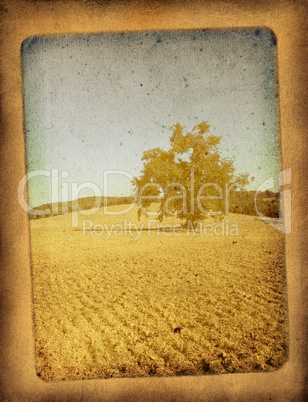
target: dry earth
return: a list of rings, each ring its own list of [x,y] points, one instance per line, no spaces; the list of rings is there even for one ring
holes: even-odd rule
[[[147,222],[144,218],[138,223],[135,208],[125,215],[105,216],[102,210],[91,216],[79,216],[79,228],[71,228],[71,214],[30,221],[37,366],[38,375],[45,380],[108,377],[195,375],[213,373],[276,370],[287,360],[287,317],[283,235],[256,217],[230,214],[223,224],[225,233],[215,236],[208,227],[206,232],[169,231],[147,230]],[[108,234],[99,227],[83,232],[83,219],[92,220],[94,224],[122,224],[126,218],[126,232],[117,227],[107,240]],[[145,226],[142,232],[127,230],[129,220]],[[109,211],[120,211],[127,206],[112,206]],[[204,223],[218,225],[212,217]],[[167,223],[178,224],[176,219],[168,218]],[[234,224],[238,224],[238,237],[235,233]],[[221,226],[215,229],[218,235],[222,230]]]

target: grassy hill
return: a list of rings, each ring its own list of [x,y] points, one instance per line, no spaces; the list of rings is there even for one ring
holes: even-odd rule
[[[44,218],[52,216],[61,215],[75,211],[82,210],[87,210],[92,209],[95,205],[96,197],[86,197],[71,201],[66,202],[52,203],[44,204],[31,210],[30,215],[30,219],[35,219]],[[230,193],[230,203],[229,212],[250,215],[257,215],[255,205],[256,191],[234,191]],[[268,217],[274,218],[278,218],[280,209],[279,194],[267,190],[267,191],[258,193],[256,203],[259,212]],[[130,204],[134,201],[132,196],[128,196],[124,197],[99,197],[99,205],[102,206],[106,204],[108,206],[126,204]],[[213,201],[209,201],[210,209],[224,211],[224,200]]]
[[[72,212],[80,210],[87,210],[92,209],[95,205],[97,198],[92,196],[93,197],[88,197],[80,198],[76,200],[66,202],[50,203],[44,204],[32,209],[29,215],[31,219],[35,219],[44,218],[52,216],[61,215]],[[100,206],[106,205],[108,206],[126,204],[131,204],[133,201],[133,197],[99,197]],[[49,210],[49,212],[46,211]]]

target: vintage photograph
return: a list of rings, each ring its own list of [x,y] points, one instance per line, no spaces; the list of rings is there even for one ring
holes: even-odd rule
[[[291,183],[291,169],[281,171],[278,101],[279,93],[276,37],[271,30],[260,27],[252,29],[157,31],[30,37],[24,41],[21,49],[24,111],[24,131],[27,174],[18,185],[18,202],[29,215],[33,312],[37,376],[47,381],[97,378],[202,375],[228,373],[277,371],[288,359],[288,316],[284,237],[291,229],[289,190],[280,191],[282,185]]]

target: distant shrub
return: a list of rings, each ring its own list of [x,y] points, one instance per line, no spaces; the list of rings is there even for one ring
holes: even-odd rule
[[[275,193],[270,191],[261,192],[256,195],[256,191],[236,191],[230,193],[230,213],[237,213],[249,215],[257,215],[255,204],[255,199],[257,196],[256,202],[257,208],[260,213],[268,217],[274,218],[278,218],[280,209],[279,193]]]

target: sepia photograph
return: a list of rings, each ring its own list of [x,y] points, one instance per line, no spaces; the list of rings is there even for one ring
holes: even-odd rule
[[[303,1],[195,0],[126,0],[0,0],[0,115],[1,119],[0,224],[0,345],[0,401],[243,401],[302,401],[307,391],[307,304],[306,187],[307,155],[305,98],[307,93],[305,38],[307,3]]]
[[[288,361],[289,345],[287,292],[285,258],[285,235],[291,232],[291,190],[281,191],[281,186],[292,183],[291,169],[282,170],[279,123],[279,89],[276,36],[269,28],[260,28],[153,31],[28,37],[23,42],[21,51],[26,173],[18,185],[18,203],[29,216],[33,323],[37,376],[46,381],[122,377],[163,377],[277,371]]]

